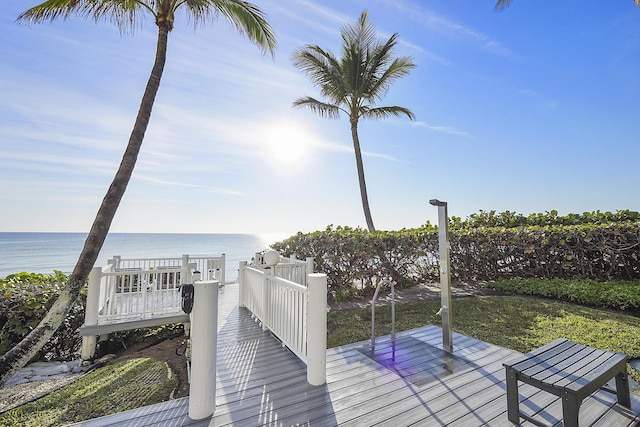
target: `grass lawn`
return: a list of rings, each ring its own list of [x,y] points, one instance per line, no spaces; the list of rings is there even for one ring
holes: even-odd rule
[[[25,427],[59,426],[120,412],[165,401],[177,383],[176,377],[172,375],[166,363],[147,358],[137,358],[113,363],[91,372],[75,382],[33,402],[16,408],[0,415],[0,426]]]

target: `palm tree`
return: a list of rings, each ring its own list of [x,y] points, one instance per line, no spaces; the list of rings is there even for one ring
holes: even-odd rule
[[[338,118],[341,111],[348,116],[350,123],[361,196],[367,227],[371,233],[375,230],[369,207],[358,129],[359,118],[379,119],[394,116],[405,115],[412,120],[416,118],[408,108],[397,106],[374,107],[374,103],[383,97],[391,84],[397,79],[408,74],[415,66],[410,57],[391,58],[399,36],[395,33],[385,42],[377,41],[374,26],[368,19],[367,11],[364,11],[355,24],[345,26],[341,29],[342,43],[342,57],[338,59],[332,52],[324,50],[316,45],[308,45],[293,52],[292,60],[293,65],[305,72],[314,84],[320,88],[321,93],[328,101],[324,102],[308,96],[298,99],[292,104],[296,107],[306,107],[325,118]]]
[[[498,1],[495,7],[498,9],[503,9],[507,7],[511,4],[512,0],[498,0]],[[634,0],[634,1],[639,8],[640,6],[640,0]]]
[[[251,3],[240,0],[49,0],[26,11],[19,16],[17,21],[32,24],[64,18],[75,15],[93,20],[97,22],[108,20],[117,24],[122,33],[132,33],[144,15],[152,15],[158,28],[156,56],[129,141],[119,167],[97,213],[76,265],[60,295],[45,317],[33,331],[11,350],[0,357],[0,385],[4,384],[12,375],[29,361],[60,326],[85,283],[102,247],[117,209],[131,177],[149,121],[166,60],[168,35],[173,29],[175,16],[178,11],[184,12],[196,26],[215,21],[220,15],[232,23],[241,34],[245,35],[263,51],[275,54],[275,36],[262,11]]]

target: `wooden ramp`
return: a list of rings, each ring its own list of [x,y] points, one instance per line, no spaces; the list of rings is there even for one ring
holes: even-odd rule
[[[394,346],[386,336],[378,340],[375,352],[371,352],[367,343],[358,343],[327,350],[327,384],[315,388],[306,383],[306,366],[256,323],[246,309],[237,307],[237,285],[227,285],[220,295],[217,394],[215,415],[209,419],[193,421],[188,418],[188,397],[83,422],[78,426],[258,426],[262,425],[357,426],[388,425],[396,427],[413,425],[440,426],[508,426],[504,362],[519,357],[518,353],[461,335],[454,334],[454,354],[448,354],[439,347],[442,339],[440,327],[429,326],[399,333]],[[580,412],[580,426],[637,426],[640,422],[640,396],[632,395],[632,410],[628,411],[615,404],[615,395],[601,391],[584,400]],[[560,426],[562,410],[558,398],[523,384],[520,388],[521,406],[545,423]]]

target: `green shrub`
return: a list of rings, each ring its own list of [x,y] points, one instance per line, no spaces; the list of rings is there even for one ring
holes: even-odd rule
[[[65,285],[67,277],[59,271],[55,271],[52,275],[29,273],[19,273],[10,275],[0,281],[0,354],[4,354],[23,339],[43,318],[58,296],[61,290]],[[67,359],[76,353],[80,344],[80,338],[76,331],[82,325],[84,318],[84,307],[86,299],[86,287],[73,306],[62,325],[47,344],[43,348],[36,358],[40,359],[55,360]]]
[[[616,280],[640,280],[640,214],[631,211],[599,212],[558,216],[556,211],[525,216],[508,211],[500,214],[482,211],[464,221],[455,217],[450,218],[450,235],[451,276],[453,281],[476,282],[526,278]],[[299,233],[271,246],[286,256],[294,253],[299,257],[314,257],[316,270],[327,274],[331,299],[335,300],[355,296],[368,297],[382,278],[393,277],[398,286],[437,281],[439,277],[438,260],[439,256],[437,227],[427,223],[421,228],[372,232],[357,228],[328,226],[327,230],[304,234]]]

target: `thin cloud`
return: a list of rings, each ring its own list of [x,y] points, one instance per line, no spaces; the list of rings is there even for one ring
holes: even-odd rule
[[[523,89],[518,91],[518,94],[529,99],[533,100],[536,105],[544,109],[555,109],[558,105],[558,100],[544,96],[533,90],[529,89]]]
[[[423,7],[412,3],[403,2],[396,0],[380,0],[384,3],[399,10],[405,15],[416,21],[421,23],[430,29],[441,33],[445,33],[471,40],[478,44],[479,47],[494,55],[509,57],[515,57],[514,51],[512,51],[501,42],[494,40],[489,36],[469,26],[456,22]]]
[[[473,138],[473,136],[467,132],[461,131],[455,128],[447,126],[438,126],[419,121],[415,122],[412,122],[411,125],[419,127],[425,128],[431,131],[455,135],[463,136],[469,138]]]

